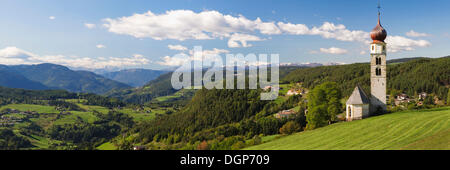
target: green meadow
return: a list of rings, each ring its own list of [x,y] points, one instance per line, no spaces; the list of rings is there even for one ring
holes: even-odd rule
[[[450,150],[450,107],[427,110],[415,111],[407,111],[373,117],[358,121],[338,123],[314,130],[306,131],[272,140],[263,144],[246,148],[248,150],[418,150],[426,149],[429,150]]]
[[[21,133],[22,129],[26,129],[32,122],[44,129],[48,129],[54,125],[75,124],[82,122],[93,123],[99,119],[93,112],[96,111],[103,114],[107,114],[111,110],[108,108],[100,106],[91,106],[78,103],[78,100],[68,100],[66,101],[74,103],[84,110],[82,111],[75,111],[69,110],[70,114],[60,114],[60,111],[56,110],[54,106],[27,104],[11,104],[0,107],[0,111],[7,109],[13,109],[21,111],[32,111],[37,112],[40,116],[29,118],[29,121],[18,123],[11,127],[17,135],[24,137],[30,141],[34,147],[24,149],[48,149],[52,146],[64,144],[58,149],[64,149],[65,145],[70,144],[70,143],[50,139],[48,136],[28,135],[24,135]],[[152,109],[148,107],[144,107],[143,110],[137,110],[127,107],[119,109],[115,108],[112,110],[126,114],[133,118],[135,122],[140,122],[153,119],[158,114],[165,114],[169,108],[161,109]],[[105,150],[113,150],[117,148],[113,144],[108,142],[99,146],[98,149]],[[3,114],[3,116],[7,116],[19,118],[24,118],[27,116],[16,113]]]

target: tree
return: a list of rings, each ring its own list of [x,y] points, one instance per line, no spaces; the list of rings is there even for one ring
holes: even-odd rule
[[[424,103],[426,105],[433,105],[434,103],[434,95],[430,95],[432,94],[429,95],[425,98]]]
[[[318,86],[312,90],[308,96],[308,108],[309,110],[306,116],[307,122],[307,129],[313,129],[325,126],[335,121],[336,121],[336,115],[342,112],[342,104],[339,102],[342,97],[341,92],[336,83],[332,82],[327,82]]]
[[[243,141],[239,141],[237,142],[231,146],[231,149],[234,150],[239,150],[245,147],[246,146],[244,142]]]
[[[285,135],[289,135],[298,131],[302,128],[300,126],[297,122],[293,121],[290,121],[288,122],[280,128],[280,133]]]

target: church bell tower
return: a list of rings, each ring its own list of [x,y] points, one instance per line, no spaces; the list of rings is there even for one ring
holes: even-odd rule
[[[387,86],[386,50],[387,51],[385,40],[387,36],[387,32],[381,25],[381,20],[380,11],[378,11],[378,23],[376,27],[372,31],[370,34],[373,41],[370,45],[371,63],[371,82],[370,113],[379,112],[383,112],[387,110],[387,105],[386,107],[387,100],[386,96]],[[380,5],[378,8],[380,9]]]

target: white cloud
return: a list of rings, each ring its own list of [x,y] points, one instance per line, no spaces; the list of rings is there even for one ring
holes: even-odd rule
[[[405,34],[410,37],[424,37],[431,36],[429,34],[416,32],[413,30],[410,31]]]
[[[309,27],[304,24],[298,24],[286,22],[265,22],[258,18],[254,20],[249,19],[241,15],[235,16],[223,14],[217,11],[208,11],[196,12],[189,10],[171,10],[161,14],[156,14],[149,11],[145,13],[122,17],[113,19],[109,18],[104,19],[104,25],[110,32],[123,35],[129,35],[140,39],[145,38],[151,38],[157,40],[173,39],[182,41],[190,39],[201,40],[228,38],[228,45],[230,48],[245,47],[251,47],[250,41],[261,41],[266,39],[254,35],[260,34],[263,35],[276,35],[280,34],[295,35],[315,35],[327,39],[334,39],[339,41],[352,42],[357,42],[367,44],[371,43],[370,33],[360,30],[351,30],[342,24],[336,24],[329,22],[325,22],[320,26],[315,26]],[[396,52],[413,49],[420,47],[425,47],[431,45],[428,41],[422,40],[415,40],[419,43],[415,43],[394,41],[388,45]],[[424,36],[423,32],[414,35]],[[394,36],[397,39],[406,37]],[[409,32],[412,35],[417,32]]]
[[[73,56],[55,55],[45,55],[41,56],[15,47],[7,47],[0,50],[0,64],[11,65],[28,64],[52,63],[72,67],[84,68],[95,69],[99,69],[109,67],[117,67],[138,66],[150,63],[151,61],[146,58],[142,55],[136,54],[131,57],[102,57],[94,58]]]
[[[318,35],[323,37],[327,39],[335,39],[341,41],[350,41],[367,42],[369,35],[369,33],[359,30],[348,30],[344,25],[340,24],[341,25],[336,25],[333,23],[328,22],[324,22],[322,26],[309,28],[309,27],[303,24],[297,24],[278,22],[278,25],[282,31],[288,34],[297,35]]]
[[[215,48],[211,50],[202,50],[202,53],[196,55],[194,50],[189,50],[188,54],[182,53],[176,55],[172,57],[168,56],[163,57],[161,62],[156,62],[161,65],[168,66],[180,66],[188,62],[197,61],[202,61],[206,64],[214,61],[217,59],[216,56],[225,53],[229,53],[229,51],[224,49],[219,49]]]
[[[166,66],[179,66],[183,65],[183,64],[191,61],[188,56],[183,56],[185,57],[181,56],[175,57],[166,56],[161,59],[164,61],[160,62],[157,62],[158,64]]]
[[[309,29],[306,25],[302,24],[297,24],[287,23],[279,22],[278,25],[282,31],[289,34],[298,35],[305,35],[309,34]]]
[[[320,48],[320,52],[322,53],[331,54],[344,54],[348,53],[348,50],[343,49],[335,47],[330,47],[332,48]]]
[[[87,23],[85,23],[84,26],[89,29],[93,29],[97,26],[95,24]]]
[[[51,20],[55,20],[57,18],[54,16],[50,16],[49,19]]]
[[[234,33],[230,38],[228,42],[228,47],[233,48],[246,47],[250,47],[253,45],[248,43],[250,41],[262,41],[265,39],[262,39],[256,36],[245,34]]]
[[[415,50],[415,47],[426,47],[431,46],[431,43],[429,41],[423,40],[415,40],[399,36],[388,36],[386,40],[387,45],[388,47],[388,51],[391,52],[409,51]]]
[[[187,49],[187,47],[180,45],[168,45],[168,48],[172,50],[181,51],[186,51]]]
[[[95,46],[99,49],[107,48],[106,47],[106,46],[102,44],[99,44]]]
[[[108,18],[104,20],[105,24],[104,25],[109,31],[114,33],[133,36],[137,38],[152,38],[156,40],[173,39],[183,41],[183,40],[192,39],[200,40],[228,37],[234,33],[243,33],[247,32],[260,31],[260,33],[269,35],[274,34],[280,34],[281,30],[272,22],[263,22],[259,17],[255,20],[250,20],[241,15],[237,17],[229,15],[225,15],[217,11],[205,11],[198,13],[196,13],[190,10],[172,10],[162,14],[155,14],[150,11],[143,14],[135,14],[131,16],[114,19]]]

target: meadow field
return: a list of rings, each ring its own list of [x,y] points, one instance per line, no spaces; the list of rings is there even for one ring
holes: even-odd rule
[[[302,132],[288,136],[277,138],[263,144],[246,148],[248,150],[420,150],[424,149],[431,150],[450,150],[450,107],[445,108],[438,108],[429,110],[413,111],[407,111],[378,116],[358,121],[338,123],[314,130]]]

